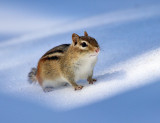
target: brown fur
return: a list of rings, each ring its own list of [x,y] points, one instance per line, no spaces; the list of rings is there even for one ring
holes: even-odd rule
[[[80,86],[76,84],[74,79],[75,75],[74,70],[76,66],[77,61],[82,58],[87,54],[90,53],[95,52],[96,49],[100,47],[99,46],[96,40],[88,35],[87,32],[84,32],[84,36],[78,36],[77,34],[73,33],[72,38],[73,43],[71,45],[69,44],[64,44],[51,49],[42,56],[38,62],[37,71],[36,77],[40,85],[42,86],[44,81],[46,80],[50,80],[55,81],[59,78],[63,77],[64,78],[76,89],[82,89],[83,86]],[[87,45],[88,46],[84,48],[83,49],[82,44],[84,41]],[[92,80],[92,76],[90,76],[90,81]]]

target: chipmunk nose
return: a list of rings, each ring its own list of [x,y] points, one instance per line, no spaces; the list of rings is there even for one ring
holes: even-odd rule
[[[97,53],[101,50],[98,48],[94,51]]]

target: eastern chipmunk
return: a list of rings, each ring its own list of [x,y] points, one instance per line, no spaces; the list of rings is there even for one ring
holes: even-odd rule
[[[38,81],[39,83],[42,87],[45,92],[48,91],[52,91],[53,88],[58,86],[65,85],[66,82],[73,86],[75,90],[80,90],[84,87],[80,85],[75,84],[77,83],[75,82],[81,79],[87,79],[89,83],[89,84],[93,84],[93,82],[97,80],[92,78],[93,74],[93,70],[96,63],[98,54],[99,54],[100,48],[96,40],[88,35],[86,31],[85,30],[84,35],[85,36],[80,36],[74,33],[72,35],[72,44],[63,44],[59,46],[55,47],[44,54],[40,59],[38,63],[37,69],[33,67],[31,71],[28,75],[30,83],[31,82],[33,82]]]

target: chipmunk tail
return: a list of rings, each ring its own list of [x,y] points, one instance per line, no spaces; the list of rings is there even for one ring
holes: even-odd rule
[[[32,83],[37,82],[36,73],[37,75],[37,69],[36,68],[32,68],[30,72],[28,74],[28,79],[29,83]]]

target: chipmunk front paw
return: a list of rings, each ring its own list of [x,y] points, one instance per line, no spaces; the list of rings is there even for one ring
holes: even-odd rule
[[[89,84],[92,84],[98,80],[95,79],[90,79],[92,80],[88,80]]]
[[[84,86],[79,85],[75,87],[75,90],[81,90]]]

